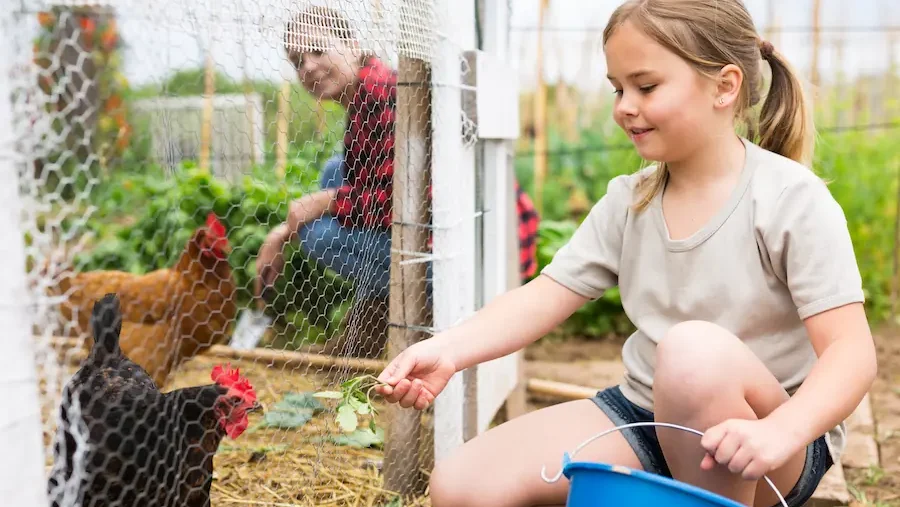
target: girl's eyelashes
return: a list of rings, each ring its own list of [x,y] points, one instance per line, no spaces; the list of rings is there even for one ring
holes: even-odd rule
[[[647,85],[639,87],[639,89],[641,92],[646,94],[651,92],[655,89],[657,85],[653,84],[654,85]],[[614,91],[614,95],[619,96],[623,93],[623,89],[615,89]]]

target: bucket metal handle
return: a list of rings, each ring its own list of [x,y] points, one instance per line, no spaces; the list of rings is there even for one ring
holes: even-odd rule
[[[646,426],[667,427],[684,431],[695,434],[702,437],[704,433],[694,429],[679,425],[670,423],[654,422],[636,422],[622,425],[608,430],[603,431],[589,438],[577,446],[571,454],[565,452],[563,458],[563,467],[570,462],[577,452],[593,441],[610,433],[629,428]],[[562,469],[552,478],[548,477],[546,473],[546,464],[541,469],[541,476],[544,481],[548,483],[555,483],[562,477],[563,473]],[[763,476],[763,478],[775,493],[783,507],[789,507],[781,493],[767,476]]]

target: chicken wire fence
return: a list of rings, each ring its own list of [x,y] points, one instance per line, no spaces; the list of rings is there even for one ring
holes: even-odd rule
[[[36,359],[33,365],[9,365],[12,382],[37,378],[40,415],[13,417],[18,425],[41,425],[43,480],[52,506],[171,505],[378,505],[393,501],[398,492],[419,503],[436,453],[461,441],[463,383],[455,379],[435,405],[422,412],[390,406],[367,396],[367,384],[399,350],[471,314],[476,305],[477,229],[481,216],[474,162],[477,129],[470,110],[474,13],[445,1],[200,1],[86,3],[25,0],[2,8],[11,114],[4,168],[19,185],[6,184],[8,232],[18,232],[26,269],[7,278],[25,297],[6,306],[23,311],[32,329],[23,345]],[[341,392],[340,398],[316,397],[322,391]]]

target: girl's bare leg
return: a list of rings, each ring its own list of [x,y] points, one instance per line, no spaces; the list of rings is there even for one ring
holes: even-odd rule
[[[548,476],[555,476],[560,470],[563,453],[570,452],[587,438],[614,426],[607,416],[590,400],[578,400],[548,407],[511,420],[469,441],[448,458],[437,463],[430,480],[430,499],[434,507],[457,507],[476,506],[513,507],[562,505],[566,503],[568,481],[564,476],[554,484],[545,483],[540,475],[542,467],[546,465]],[[641,469],[639,460],[621,433],[614,432],[592,443],[577,453],[577,460],[606,462]]]
[[[776,379],[752,351],[738,338],[723,328],[707,322],[692,321],[675,325],[658,345],[654,383],[655,417],[657,421],[675,423],[703,431],[727,419],[761,419],[790,398]],[[779,502],[766,481],[747,481],[720,465],[710,471],[701,470],[700,464],[705,452],[701,446],[699,436],[670,428],[658,428],[657,433],[669,467],[675,479],[693,484],[734,499],[746,505],[770,507]],[[767,474],[784,497],[794,487],[803,470],[806,454],[805,448],[779,469],[771,471]]]

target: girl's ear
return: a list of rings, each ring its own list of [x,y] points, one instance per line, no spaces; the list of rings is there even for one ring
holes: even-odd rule
[[[721,69],[717,76],[717,83],[714,100],[715,100],[714,107],[719,109],[730,107],[738,100],[742,86],[743,78],[743,73],[739,67],[732,64],[728,64]]]

